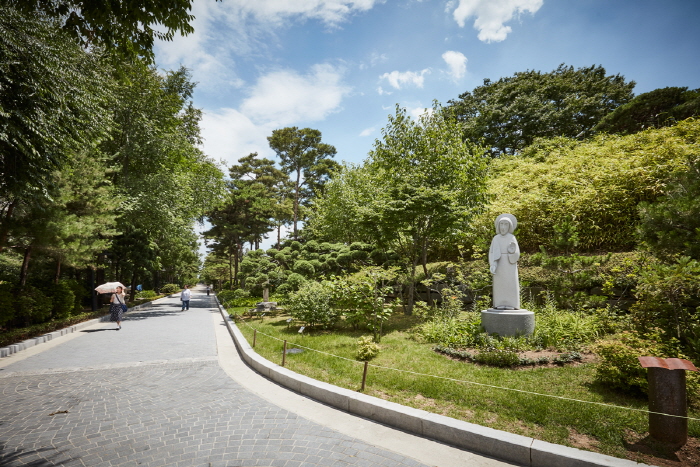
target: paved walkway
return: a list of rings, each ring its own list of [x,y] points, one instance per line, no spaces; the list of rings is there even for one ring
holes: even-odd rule
[[[0,359],[0,466],[27,466],[277,466],[503,466],[508,464],[421,438],[330,408],[277,386],[249,369],[239,358],[212,297],[207,297],[202,288],[194,289],[189,311],[181,312],[179,298],[161,299],[146,308],[128,312],[119,332],[114,323],[99,323],[72,334]]]

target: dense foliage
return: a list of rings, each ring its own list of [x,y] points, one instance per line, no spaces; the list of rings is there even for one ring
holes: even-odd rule
[[[652,202],[674,187],[668,184],[671,178],[679,176],[689,170],[688,161],[696,157],[700,125],[700,121],[689,119],[669,128],[653,129],[627,136],[598,136],[585,143],[577,143],[565,138],[538,141],[518,156],[500,158],[492,162],[492,177],[488,184],[491,201],[486,212],[479,220],[479,238],[489,238],[493,229],[493,219],[502,212],[510,212],[519,219],[518,240],[522,250],[537,251],[541,245],[551,249],[555,226],[568,219],[576,224],[579,240],[578,250],[587,251],[599,249],[614,251],[633,249],[637,244],[636,230],[640,220],[638,206],[640,202]]]
[[[485,80],[483,85],[460,95],[458,100],[450,101],[450,110],[463,125],[464,139],[485,144],[493,155],[517,154],[539,138],[567,137],[581,139],[589,135],[594,126],[606,115],[632,98],[633,81],[627,82],[622,75],[606,75],[606,70],[601,66],[592,66],[578,69],[562,64],[554,71],[547,73],[530,70],[494,81]]]
[[[592,131],[620,134],[630,134],[650,128],[656,128],[673,125],[681,120],[700,115],[700,89],[690,90],[686,87],[668,87],[658,89],[636,96],[629,102],[620,106],[600,120]]]
[[[99,298],[89,293],[99,282],[118,280],[136,288],[137,283],[156,290],[163,281],[195,281],[199,266],[194,224],[220,197],[224,174],[198,149],[200,112],[191,101],[194,86],[187,69],[161,72],[135,55],[148,55],[155,23],[186,32],[190,16],[181,15],[188,2],[166,6],[152,3],[136,11],[128,6],[101,11],[106,2],[16,2],[9,0],[0,3],[0,269],[0,283],[3,287],[0,326],[13,327],[63,318],[87,306],[100,307]],[[104,48],[114,47],[137,52],[133,54],[104,54]],[[88,49],[80,48],[80,40],[94,40]]]

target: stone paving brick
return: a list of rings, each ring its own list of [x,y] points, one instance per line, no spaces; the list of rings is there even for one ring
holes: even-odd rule
[[[177,298],[159,302],[148,309],[127,313],[122,331],[115,333],[111,324],[105,323],[104,329],[83,333],[80,337],[1,369],[0,374],[0,465],[11,467],[26,465],[52,465],[102,467],[113,466],[242,466],[318,467],[331,465],[422,466],[412,459],[380,449],[307,420],[257,397],[228,377],[218,364],[211,313],[215,312],[213,299],[194,293],[189,312],[180,312]]]

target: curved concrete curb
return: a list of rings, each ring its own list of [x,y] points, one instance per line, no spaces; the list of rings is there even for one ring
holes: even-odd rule
[[[266,360],[254,351],[217,299],[218,308],[241,356],[248,365],[262,375],[289,389],[341,410],[354,414],[421,436],[495,458],[525,466],[536,467],[566,466],[571,467],[650,467],[645,464],[545,442],[519,435],[497,430],[412,408],[318,381],[296,373]]]
[[[65,328],[33,338],[28,339],[21,342],[0,348],[0,358],[7,357],[18,352],[49,341],[62,336],[73,333],[100,322],[104,322],[109,320],[109,314],[104,315],[104,316],[79,323],[75,325]],[[162,299],[163,298],[135,306],[128,310],[132,311],[149,304],[154,303]]]

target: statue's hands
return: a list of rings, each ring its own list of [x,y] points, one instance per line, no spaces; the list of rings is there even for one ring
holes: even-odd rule
[[[493,275],[494,274],[496,273],[497,265],[497,261],[493,261],[490,266],[490,271]]]
[[[516,246],[515,242],[511,242],[508,247],[507,249],[508,253],[510,253],[512,254],[516,252]]]

